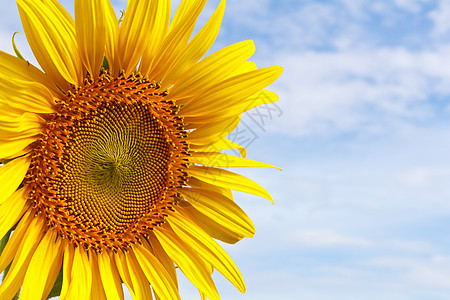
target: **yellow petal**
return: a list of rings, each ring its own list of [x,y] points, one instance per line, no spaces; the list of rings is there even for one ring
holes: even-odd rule
[[[257,66],[256,66],[255,62],[251,61],[246,61],[237,68],[226,77],[227,78],[229,78],[246,73],[252,71],[257,70]]]
[[[150,232],[147,238],[149,243],[150,243],[151,249],[152,252],[155,256],[161,263],[169,274],[173,282],[177,285],[178,285],[176,270],[173,262],[164,250],[154,234]]]
[[[200,295],[200,299],[203,300],[207,300],[207,299],[206,295],[199,290]]]
[[[167,219],[176,234],[184,241],[197,253],[230,281],[237,289],[243,293],[245,292],[245,284],[241,274],[236,266],[227,253],[206,233],[200,228],[183,215],[184,210],[180,207],[177,207],[175,212],[171,212],[169,217]]]
[[[101,278],[99,269],[99,265],[97,255],[92,249],[88,253],[89,257],[90,269],[92,273],[92,279],[91,298],[89,299],[101,300],[105,300],[107,299],[103,284]]]
[[[0,139],[7,140],[16,140],[35,136],[41,133],[43,125],[45,121],[40,117],[33,113],[27,113],[6,115],[6,113],[0,117]]]
[[[242,146],[224,137],[220,139],[213,143],[206,145],[196,145],[192,144],[189,148],[195,151],[208,152],[224,151],[223,150],[237,149],[243,158],[245,158],[247,154],[247,153],[246,149]]]
[[[219,83],[209,90],[193,99],[193,100],[182,108],[180,113],[186,117],[193,117],[206,115],[208,116],[221,113],[226,109],[233,109],[233,106],[250,96],[261,90],[265,87],[272,83],[281,75],[282,69],[281,67],[268,67],[249,72],[229,78]]]
[[[73,244],[67,243],[66,243],[64,248],[63,263],[63,279],[60,296],[60,299],[65,299],[70,285],[72,280],[72,269],[75,249]]]
[[[208,145],[217,141],[218,140],[223,138],[233,131],[236,128],[240,121],[240,116],[235,116],[235,117],[223,120],[216,122],[207,123],[200,126],[195,130],[189,133],[188,139],[191,144],[198,145]]]
[[[239,115],[254,108],[258,106],[272,103],[278,101],[278,96],[276,93],[266,90],[261,90],[244,100],[240,102],[235,104],[229,109],[222,112],[221,114],[217,115],[217,119],[218,118],[231,118],[237,115]],[[269,107],[267,110],[263,110],[263,114],[272,113],[274,109]],[[260,113],[256,112],[254,113],[251,112],[250,114],[254,114],[257,118]],[[212,118],[216,119],[216,117],[214,117]]]
[[[81,61],[78,54],[75,32],[74,21],[57,0],[44,0],[40,1],[28,0],[17,0],[19,11],[27,38],[31,48],[37,60],[44,71],[62,90],[67,90],[69,86],[68,83],[76,85],[83,81]]]
[[[130,252],[126,253],[126,263],[129,270],[130,277],[133,285],[135,294],[137,299],[153,299],[151,292],[150,285],[147,278],[138,262],[136,257],[134,253],[130,251]]]
[[[30,156],[25,156],[13,160],[4,165],[0,167],[0,183],[1,181],[0,190],[0,205],[2,205],[17,189],[24,178],[30,164]]]
[[[0,286],[0,299],[12,299],[19,289],[22,284],[29,264],[35,251],[39,244],[43,235],[43,222],[38,218],[33,218],[30,223],[28,220],[26,231],[21,238],[20,244],[17,248],[15,247],[13,255],[14,259],[7,275],[2,282]],[[0,258],[0,261],[7,253],[7,249],[10,244],[17,243],[17,240],[10,240],[14,237],[11,238],[4,250],[4,252]],[[19,230],[18,226],[15,230]],[[13,235],[15,235],[15,231]]]
[[[191,190],[200,193],[204,190],[213,191],[211,192],[217,193],[228,198],[229,200],[234,201],[233,198],[233,194],[231,190],[232,189],[220,187],[216,185],[205,182],[197,179],[198,178],[193,177],[189,177],[188,180],[188,184],[191,188]]]
[[[230,244],[234,244],[243,239],[245,237],[242,235],[237,233],[218,223],[214,220],[201,213],[195,208],[187,202],[183,203],[183,207],[187,213],[186,212],[186,217],[188,217],[201,228],[209,235],[213,238],[224,242]]]
[[[176,78],[199,61],[213,44],[218,34],[225,9],[226,0],[222,0],[214,13],[205,25],[192,39],[187,45],[183,51],[182,55],[164,78],[162,89],[170,87]]]
[[[79,299],[90,299],[92,284],[92,272],[90,263],[87,255],[86,250],[80,247],[76,247],[74,253],[73,262],[71,270],[71,281],[67,292],[66,299],[74,300]]]
[[[12,131],[5,130],[5,128],[0,125],[0,141],[4,141],[9,142],[15,141],[32,138],[33,140],[34,141],[38,139],[39,135],[42,131],[41,127],[35,128],[30,128],[29,130],[23,131],[19,131],[19,132],[14,130]],[[16,155],[16,157],[20,156],[21,155]],[[14,149],[17,150],[19,149]]]
[[[112,256],[115,260],[116,266],[122,281],[128,288],[131,294],[133,299],[136,299],[136,295],[134,292],[134,288],[131,279],[126,261],[126,259],[124,255],[120,250],[119,252]]]
[[[24,215],[21,219],[17,225],[3,251],[0,257],[0,272],[3,272],[10,263],[14,258],[17,252],[25,234],[28,228],[34,217],[30,212],[31,211],[26,211]]]
[[[120,277],[115,263],[111,256],[112,254],[108,251],[104,251],[98,254],[99,271],[101,279],[107,298],[113,300],[123,300],[124,296]]]
[[[95,78],[99,76],[100,68],[102,64],[105,51],[106,32],[106,12],[108,0],[75,0],[75,23],[77,44],[81,60],[88,72]]]
[[[269,200],[273,203],[272,197],[270,195],[265,189],[258,184],[244,176],[222,169],[210,167],[192,166],[189,169],[189,174],[194,177],[198,179],[214,185],[252,194],[260,196],[265,198]]]
[[[114,258],[116,265],[118,271],[122,281],[128,288],[132,296],[132,299],[136,299],[136,294],[134,293],[134,289],[133,285],[131,281],[131,277],[129,273],[128,268],[124,254],[120,251],[119,252],[112,256]]]
[[[212,237],[232,245],[247,236],[251,237],[253,234],[244,234],[238,230],[236,230],[236,226],[233,225],[234,231],[229,229],[229,226],[225,225],[224,221],[216,217],[214,219],[200,212],[189,203],[181,200],[180,205],[182,205],[186,212],[189,212],[189,217],[206,232]],[[193,177],[189,177],[188,183],[191,187],[182,189],[184,193],[188,193],[195,202],[199,198],[198,194],[209,193],[216,194],[227,199],[226,201],[234,202],[231,190],[219,187],[199,180]],[[242,226],[247,228],[247,233],[251,233],[254,232],[254,226],[250,219],[246,220],[241,213],[240,217],[245,219],[243,220],[249,224]],[[213,215],[210,211],[207,215]],[[202,205],[200,203],[196,206]]]
[[[148,36],[148,43],[146,48],[143,54],[142,60],[140,64],[139,69],[142,74],[147,75],[152,69],[153,60],[154,61],[158,51],[163,43],[168,31],[170,19],[171,4],[171,0],[159,0],[157,4],[157,10],[155,18],[154,26],[152,30],[152,34]]]
[[[36,250],[31,260],[23,282],[20,298],[27,299],[41,299],[46,297],[50,292],[58,275],[61,268],[63,250],[61,246],[61,239],[57,237],[57,230],[49,230],[44,236]]]
[[[42,118],[36,114],[28,112],[23,113],[23,112],[19,113],[12,111],[4,111],[0,117],[0,123],[2,127],[11,127],[18,131],[27,130],[27,126],[30,122],[32,126],[36,123],[44,123]]]
[[[169,274],[163,266],[155,256],[149,251],[142,246],[137,243],[134,247],[134,254],[136,255],[137,261],[142,269],[147,278],[156,294],[163,299],[181,299],[176,285]]]
[[[119,23],[114,10],[110,2],[111,1],[104,1],[105,17],[105,23],[106,37],[105,44],[106,48],[105,51],[105,55],[107,59],[109,64],[110,72],[112,75],[117,76],[119,71],[119,63],[120,63],[118,50],[117,49],[119,29]]]
[[[281,170],[280,168],[264,163],[252,160],[234,156],[222,153],[216,152],[193,152],[189,157],[189,162],[208,166],[223,167],[262,167],[275,168]]]
[[[38,138],[38,136],[31,136],[33,137],[28,137],[20,139],[14,140],[10,140],[0,139],[0,160],[5,159],[9,159],[17,157],[29,152],[26,148]]]
[[[173,31],[177,29],[186,17],[187,14],[189,14],[189,8],[192,7],[194,1],[188,0],[181,0],[179,5],[176,10],[170,25],[170,31]]]
[[[243,112],[247,111],[261,105],[269,104],[275,102],[279,99],[277,94],[271,91],[265,90],[263,90],[251,96],[241,103],[235,106],[234,106],[233,110]]]
[[[28,193],[26,193],[26,188],[21,188],[13,193],[0,207],[0,238],[4,237],[7,232],[17,223],[25,212],[28,207],[27,202],[28,197]]]
[[[190,281],[209,298],[212,300],[219,300],[220,298],[216,288],[207,268],[200,257],[198,255],[190,246],[174,233],[171,229],[166,226],[160,228],[156,228],[154,232],[159,241],[166,252]]]
[[[174,17],[174,20],[170,26],[169,31],[164,41],[161,45],[152,63],[152,68],[148,74],[149,78],[158,81],[164,78],[167,73],[175,63],[179,57],[183,54],[183,50],[189,39],[195,26],[196,21],[203,8],[206,3],[206,0],[191,1],[192,0],[183,0]],[[185,6],[184,3],[188,3]]]
[[[128,288],[131,294],[133,299],[153,299],[151,290],[148,282],[144,274],[139,266],[136,261],[136,259],[133,255],[129,255],[125,256],[120,250],[115,256],[116,264],[121,278]],[[137,268],[133,268],[133,266],[137,266]]]
[[[168,96],[171,99],[175,100],[180,104],[185,104],[186,100],[179,100],[185,98],[188,96],[195,96],[209,89],[223,80],[231,73],[253,55],[255,48],[253,41],[243,41],[228,46],[212,54],[205,58],[174,80],[174,86],[172,87]]]
[[[126,11],[121,25],[119,31],[118,41],[120,65],[121,69],[124,69],[127,75],[134,71],[141,58],[149,39],[150,34],[154,25],[156,12],[157,12],[157,1],[153,0],[130,0],[128,2]]]
[[[0,73],[2,77],[6,78],[10,78],[16,80],[20,80],[26,82],[34,82],[39,84],[47,88],[51,91],[54,96],[58,96],[62,97],[63,95],[60,89],[58,89],[48,76],[41,71],[37,68],[28,62],[11,55],[0,50]]]
[[[54,112],[54,97],[48,88],[37,82],[27,81],[13,77],[8,77],[0,73],[0,101],[17,110],[39,113],[50,113]]]
[[[255,228],[251,220],[243,210],[233,201],[227,197],[215,192],[207,190],[200,191],[195,189],[183,188],[178,190],[189,202],[194,207],[201,213],[218,223],[222,226],[244,237],[252,237],[255,232]]]

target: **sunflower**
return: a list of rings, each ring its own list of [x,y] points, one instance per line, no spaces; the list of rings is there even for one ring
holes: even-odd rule
[[[0,163],[0,238],[0,271],[6,275],[0,286],[0,299],[10,299],[20,292],[20,299],[44,299],[56,288],[61,299],[123,299],[123,282],[135,299],[180,299],[176,267],[199,289],[202,298],[220,299],[210,274],[216,269],[243,293],[246,287],[238,269],[216,240],[232,243],[254,235],[254,226],[249,218],[233,199],[232,190],[254,194],[272,200],[268,192],[255,182],[223,167],[273,167],[267,164],[245,159],[246,149],[226,138],[236,127],[243,112],[259,105],[276,101],[278,96],[264,89],[281,75],[281,67],[258,68],[249,59],[255,50],[252,41],[239,42],[204,57],[217,36],[225,7],[223,0],[201,30],[191,38],[197,19],[207,0],[183,0],[171,20],[171,0],[129,0],[123,16],[119,21],[109,0],[75,0],[75,19],[55,0],[16,0],[27,39],[42,71],[21,58],[0,51]],[[238,150],[239,155],[228,154],[230,149]]]

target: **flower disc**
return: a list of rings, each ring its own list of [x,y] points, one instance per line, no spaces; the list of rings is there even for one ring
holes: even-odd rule
[[[126,79],[123,75],[113,80],[108,74],[103,74],[98,81],[87,80],[84,85],[70,93],[68,98],[58,103],[57,112],[49,116],[48,125],[39,141],[33,156],[28,178],[33,183],[30,195],[35,205],[37,213],[45,212],[49,225],[59,227],[61,234],[88,248],[93,247],[99,250],[105,247],[127,247],[129,242],[139,240],[139,236],[151,227],[163,223],[165,213],[173,203],[173,189],[184,184],[183,170],[183,157],[187,152],[187,146],[183,139],[185,135],[181,118],[177,116],[178,108],[173,103],[164,100],[165,93],[157,93],[158,86],[147,81],[139,75],[133,75]]]

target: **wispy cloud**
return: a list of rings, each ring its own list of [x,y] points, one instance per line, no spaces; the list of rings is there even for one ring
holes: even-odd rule
[[[448,37],[448,33],[450,32],[450,24],[448,20],[450,19],[450,3],[447,1],[439,1],[438,6],[428,14],[429,17],[433,23],[432,33],[434,37],[439,38]]]
[[[275,127],[284,133],[301,135],[327,132],[370,131],[391,130],[394,121],[412,122],[435,117],[436,110],[442,103],[430,101],[430,96],[444,97],[450,95],[450,73],[448,69],[441,67],[450,63],[449,47],[444,46],[433,51],[416,52],[402,48],[383,48],[371,50],[359,50],[325,53],[307,52],[298,54],[286,55],[278,60],[281,65],[287,66],[277,89],[284,100],[283,107],[286,112],[283,122],[277,123]]]
[[[293,243],[297,244],[302,247],[359,247],[370,246],[372,242],[364,238],[353,236],[346,235],[327,229],[308,229],[306,230],[298,230],[291,233],[287,242],[288,243]]]
[[[371,266],[378,268],[387,268],[396,273],[398,277],[412,286],[418,285],[439,288],[450,288],[450,256],[438,255],[423,258],[410,256],[409,257],[401,256],[391,256],[381,257],[374,259],[368,263]]]
[[[261,2],[249,1],[244,5],[229,5],[231,11],[224,36],[232,39],[237,33],[234,29],[238,27],[251,31],[259,48],[256,58],[274,62],[285,67],[285,71],[280,80],[273,88],[278,92],[283,100],[281,105],[286,114],[272,126],[273,132],[299,136],[315,134],[338,135],[343,133],[382,134],[403,125],[441,117],[443,102],[438,100],[450,96],[450,72],[444,66],[450,62],[449,56],[450,46],[445,40],[436,37],[436,32],[444,33],[446,2],[397,0],[393,1],[336,1],[296,3],[289,5],[279,5],[269,1]]]

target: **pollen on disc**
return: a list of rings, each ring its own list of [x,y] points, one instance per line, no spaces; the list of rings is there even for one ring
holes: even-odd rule
[[[80,219],[87,218],[98,221],[103,224],[116,230],[122,230],[139,217],[149,212],[153,200],[159,198],[164,190],[168,163],[170,152],[169,146],[165,141],[165,134],[164,129],[160,127],[158,121],[153,119],[147,108],[140,106],[138,102],[133,104],[101,107],[87,120],[75,121],[72,142],[75,146],[67,152],[71,158],[62,174],[60,183],[62,195],[68,202],[68,207],[81,215]]]
[[[66,99],[57,104],[57,112],[47,117],[47,127],[36,145],[27,177],[30,188],[30,196],[37,214],[43,213],[51,227],[56,227],[62,235],[79,245],[100,251],[105,248],[119,249],[128,247],[154,227],[163,223],[167,212],[173,205],[176,187],[185,184],[185,163],[183,157],[189,154],[182,120],[177,114],[179,109],[173,102],[164,100],[165,92],[158,93],[158,85],[137,74],[112,78],[106,72],[96,80],[86,80],[84,85],[69,91]]]

